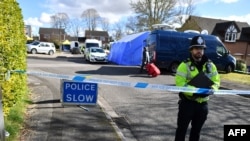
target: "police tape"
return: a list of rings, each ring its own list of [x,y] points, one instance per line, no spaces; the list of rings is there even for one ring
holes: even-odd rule
[[[17,70],[7,71],[7,79],[10,77],[11,73],[17,73],[31,75],[43,77],[54,78],[61,79],[65,79],[80,82],[85,82],[101,84],[117,86],[128,87],[142,89],[146,89],[159,90],[177,92],[185,92],[201,94],[209,94],[211,93],[211,89],[200,88],[196,88],[182,87],[174,86],[159,84],[152,84],[144,82],[133,82],[119,81],[107,79],[93,78],[92,76],[88,75],[70,75],[51,73],[45,72],[27,71]],[[214,91],[213,90],[213,94],[235,94],[250,95],[250,90],[220,90],[222,89]]]

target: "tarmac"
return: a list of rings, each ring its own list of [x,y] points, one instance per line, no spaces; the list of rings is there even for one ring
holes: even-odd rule
[[[81,134],[82,139],[76,138],[72,136],[77,136],[68,134],[68,137],[62,138],[60,140],[83,140],[87,138],[88,138],[89,141],[95,141],[93,140],[100,141],[126,141],[126,139],[118,127],[115,123],[111,118],[109,114],[113,114],[112,117],[116,117],[116,113],[112,113],[112,107],[107,107],[106,105],[106,109],[102,109],[102,104],[109,105],[100,99],[95,109],[92,108],[91,114],[86,114],[86,117],[84,117],[84,129],[82,129]],[[29,121],[34,121],[32,122],[27,122],[27,125],[28,129],[23,131],[23,135],[20,140],[31,141],[40,140],[46,136],[46,140],[59,140],[55,137],[53,137],[55,133],[56,132],[51,129],[54,132],[48,133],[38,133],[43,130],[41,129],[35,129],[39,132],[34,131],[30,132],[30,130],[32,130],[33,125],[31,124],[41,124],[37,122],[40,117],[45,115],[40,115],[39,114],[34,117],[29,117]],[[247,90],[249,90],[249,85],[248,85],[237,83],[226,81],[222,81],[221,84],[221,89]],[[39,80],[35,78],[31,77],[29,77],[29,86],[32,87],[34,93],[38,93],[42,90],[35,84],[43,83],[42,81],[38,82]],[[29,113],[36,114],[36,113],[33,108],[32,109]],[[81,108],[86,111],[89,110],[85,107],[78,107]],[[37,104],[36,110],[37,109],[38,109],[41,104]],[[73,55],[67,54],[67,58]],[[36,103],[36,99],[32,99],[35,101]],[[102,121],[102,124],[100,124],[100,121]],[[42,84],[45,85],[47,84]]]

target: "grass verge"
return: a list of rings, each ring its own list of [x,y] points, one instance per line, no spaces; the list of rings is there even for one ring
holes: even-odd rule
[[[223,80],[235,82],[239,83],[244,84],[250,85],[250,75],[246,74],[238,73],[229,73],[227,74],[220,74],[221,80]]]
[[[16,103],[16,105],[11,108],[10,111],[9,115],[6,117],[5,118],[5,130],[9,132],[10,134],[10,136],[5,138],[5,141],[17,141],[19,136],[19,134],[24,124],[26,108],[29,103],[30,105],[31,101],[29,99],[28,94],[25,94],[21,100]]]

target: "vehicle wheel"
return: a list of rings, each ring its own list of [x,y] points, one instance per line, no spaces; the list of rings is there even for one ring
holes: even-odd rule
[[[227,73],[231,73],[233,70],[233,69],[232,65],[227,65],[225,69],[226,74]]]
[[[170,67],[169,69],[171,71],[169,72],[176,73],[177,69],[179,65],[179,63],[175,62],[173,62]]]
[[[53,55],[54,53],[54,51],[50,50],[48,53],[48,55]]]
[[[37,52],[37,50],[36,49],[32,49],[31,52],[32,54],[36,54]]]

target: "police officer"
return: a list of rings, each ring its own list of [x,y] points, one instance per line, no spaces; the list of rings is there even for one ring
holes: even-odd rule
[[[149,63],[149,56],[148,51],[148,47],[144,46],[143,48],[142,61],[140,71],[140,73],[142,73],[146,64]]]
[[[191,129],[189,139],[189,141],[198,141],[200,137],[200,133],[201,129],[207,118],[208,110],[208,105],[207,101],[209,100],[209,94],[213,94],[213,90],[218,90],[220,83],[220,78],[215,65],[204,55],[204,51],[206,47],[205,42],[202,36],[196,36],[192,38],[191,43],[189,49],[190,53],[190,57],[184,61],[178,66],[175,78],[176,86],[195,88],[196,87],[188,83],[199,74],[201,73],[213,82],[210,86],[206,88],[210,90],[204,94],[197,93],[181,92],[179,95],[180,99],[178,103],[179,105],[179,109],[177,121],[177,127],[175,137],[175,141],[184,141],[187,129],[191,121]]]

